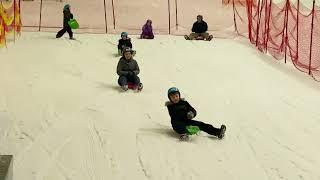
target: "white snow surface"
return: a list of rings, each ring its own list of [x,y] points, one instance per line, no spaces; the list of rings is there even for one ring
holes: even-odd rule
[[[0,49],[0,154],[14,154],[13,180],[189,180],[320,180],[320,143],[317,139],[320,135],[320,84],[297,70],[289,63],[279,62],[268,56],[260,53],[245,40],[239,39],[234,40],[216,39],[210,42],[198,41],[186,41],[181,37],[162,35],[153,40],[140,40],[132,36],[134,47],[137,51],[135,58],[138,62],[141,70],[140,77],[145,87],[139,94],[132,91],[120,92],[117,83],[116,67],[119,57],[115,57],[118,35],[99,35],[75,34],[77,41],[70,41],[66,35],[60,39],[55,39],[55,33],[24,32],[15,43],[9,41],[7,49]],[[167,89],[174,85],[181,90],[181,94],[198,112],[197,119],[218,127],[222,124],[227,124],[226,136],[222,141],[203,133],[194,137],[188,142],[180,142],[171,128],[169,115],[164,104],[167,99]]]

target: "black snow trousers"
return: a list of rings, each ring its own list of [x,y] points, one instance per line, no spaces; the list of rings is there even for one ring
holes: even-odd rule
[[[61,30],[57,33],[56,38],[60,38],[67,32],[68,32],[70,40],[71,39],[73,38],[73,34],[72,30],[70,26],[64,26],[62,30]]]
[[[127,76],[121,75],[123,76],[120,76],[118,80],[118,84],[121,86],[126,85],[128,85],[129,82],[134,84],[135,85],[139,85],[140,83],[140,78],[136,75],[131,76]]]
[[[194,126],[198,126],[200,129],[200,130],[205,132],[211,135],[218,136],[220,132],[220,128],[216,128],[209,124],[204,123],[200,121],[185,119],[187,120],[177,121],[171,121],[172,126],[174,130],[175,131],[180,134],[184,134],[188,132],[187,131],[186,126],[190,126],[190,125]]]

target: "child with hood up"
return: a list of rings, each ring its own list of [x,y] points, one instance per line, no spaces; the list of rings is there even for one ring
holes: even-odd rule
[[[132,45],[131,40],[128,36],[128,33],[126,32],[122,32],[121,35],[121,39],[119,39],[118,46],[118,55],[122,55],[123,54],[123,50],[128,47],[128,48],[132,48]]]
[[[171,118],[171,123],[174,131],[181,135],[180,138],[182,140],[188,140],[189,138],[187,128],[187,126],[198,126],[200,130],[205,132],[211,135],[216,136],[220,139],[222,139],[226,130],[226,126],[225,125],[221,125],[220,129],[216,128],[209,124],[204,123],[200,121],[191,120],[197,115],[197,114],[196,110],[186,101],[182,98],[180,97],[180,93],[178,89],[175,87],[173,87],[168,90],[168,97],[170,101],[166,102],[166,104],[169,114]]]
[[[69,36],[70,39],[74,39],[73,37],[73,33],[71,28],[68,23],[72,18],[73,20],[73,14],[71,13],[70,6],[69,4],[66,4],[63,9],[63,29],[58,32],[56,36],[56,38],[60,38],[66,33],[64,32],[68,32]]]
[[[152,21],[149,19],[148,19],[144,26],[142,28],[142,33],[140,37],[142,39],[154,39],[154,36],[152,26]]]
[[[134,51],[130,48],[127,47],[123,49],[123,54],[118,63],[117,68],[117,73],[119,76],[118,83],[121,87],[123,91],[127,91],[129,87],[128,86],[129,83],[132,83],[134,85],[134,89],[138,90],[138,91],[142,90],[143,86],[141,82],[140,81],[140,77],[139,79],[138,75],[140,72],[140,70],[137,61],[133,59],[133,55]]]

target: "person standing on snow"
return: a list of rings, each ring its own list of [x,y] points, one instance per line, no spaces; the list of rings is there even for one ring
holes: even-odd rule
[[[71,13],[70,6],[69,4],[66,4],[63,9],[63,29],[58,32],[56,36],[56,38],[60,38],[66,33],[64,32],[68,32],[69,36],[70,39],[74,39],[73,37],[73,33],[71,28],[69,24],[68,23],[72,18],[73,20],[73,14]]]

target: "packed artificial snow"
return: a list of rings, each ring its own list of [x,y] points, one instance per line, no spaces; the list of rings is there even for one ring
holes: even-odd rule
[[[185,180],[189,179],[202,180],[278,180],[282,179],[295,180],[320,180],[320,158],[319,154],[320,143],[317,139],[320,135],[320,84],[291,66],[260,53],[244,39],[235,40],[215,39],[211,42],[199,41],[185,41],[183,37],[167,36],[158,36],[153,40],[140,40],[135,36],[131,36],[137,54],[134,58],[138,61],[141,71],[140,77],[144,85],[143,92],[137,93],[132,91],[121,92],[117,84],[116,66],[119,58],[115,56],[118,35],[97,35],[75,34],[77,40],[71,41],[66,37],[55,39],[55,33],[23,33],[15,43],[8,41],[8,48],[0,50],[0,154],[14,154],[13,174],[14,180],[151,180]],[[181,93],[198,112],[196,119],[220,127],[221,123],[228,125],[224,140],[219,140],[204,133],[192,138],[190,142],[179,142],[177,135],[171,130],[169,115],[164,104],[167,100],[167,89],[173,86],[179,87]]]

